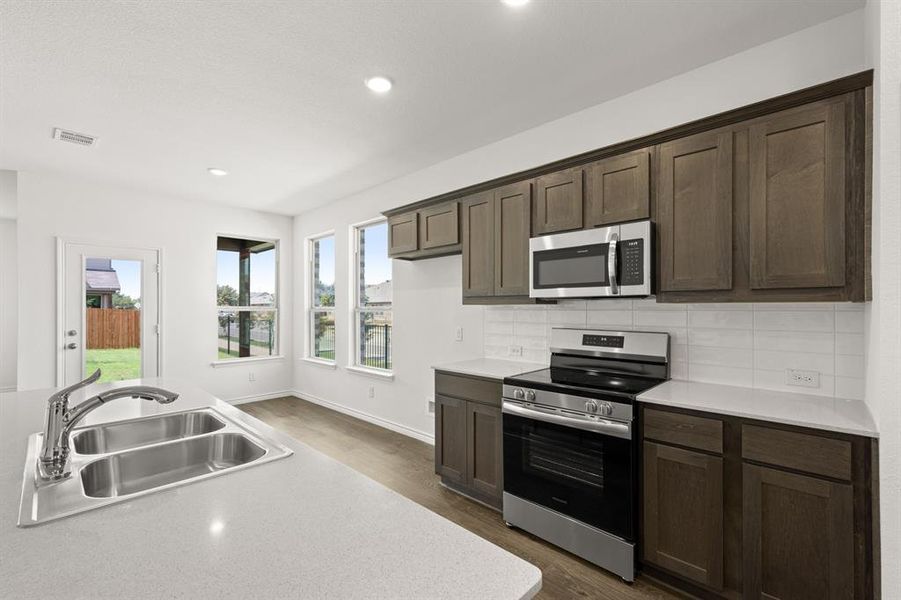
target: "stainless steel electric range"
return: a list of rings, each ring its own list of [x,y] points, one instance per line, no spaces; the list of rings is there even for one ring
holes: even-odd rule
[[[635,396],[669,378],[669,335],[664,333],[563,329],[551,330],[551,367],[504,379],[502,407],[504,470],[503,517],[508,524],[530,532],[612,572],[629,581],[634,581],[637,526],[637,442]]]

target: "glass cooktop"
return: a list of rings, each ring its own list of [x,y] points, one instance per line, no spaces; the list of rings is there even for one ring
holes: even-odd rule
[[[665,381],[665,379],[638,376],[626,374],[592,370],[559,368],[551,367],[514,376],[504,380],[505,384],[565,393],[582,392],[582,395],[600,392],[621,395],[635,396]]]

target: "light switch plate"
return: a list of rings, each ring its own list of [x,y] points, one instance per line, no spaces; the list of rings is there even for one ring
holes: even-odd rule
[[[463,328],[461,327],[456,327],[455,332],[455,340],[459,342],[459,341],[463,341]]]
[[[786,385],[816,388],[820,387],[820,374],[818,371],[802,370],[786,369]]]

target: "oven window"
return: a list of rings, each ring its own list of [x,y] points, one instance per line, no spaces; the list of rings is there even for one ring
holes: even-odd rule
[[[533,288],[540,289],[567,287],[599,287],[608,285],[607,256],[608,244],[594,244],[584,246],[538,251],[533,254]]]
[[[503,414],[504,443],[504,491],[518,497],[540,505],[630,541],[634,540],[633,521],[635,486],[633,482],[632,441],[508,414]]]

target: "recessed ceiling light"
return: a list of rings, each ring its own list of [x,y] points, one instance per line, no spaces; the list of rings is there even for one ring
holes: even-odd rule
[[[220,168],[208,168],[208,172],[213,175],[218,177],[222,177],[228,175],[228,171],[224,169]]]
[[[378,93],[387,93],[393,86],[392,81],[386,77],[380,76],[375,76],[365,80],[366,86],[372,91]]]
[[[519,7],[523,6],[528,3],[529,0],[502,0],[503,3],[511,7]]]

